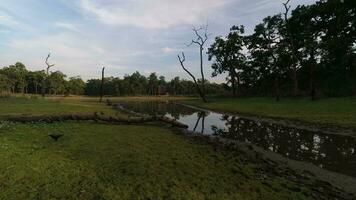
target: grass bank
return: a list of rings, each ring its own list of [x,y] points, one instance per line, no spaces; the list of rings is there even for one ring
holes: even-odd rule
[[[0,166],[0,199],[196,199],[307,199],[310,190],[301,186],[297,186],[281,177],[275,176],[266,177],[258,164],[249,163],[241,154],[214,149],[211,145],[197,143],[188,138],[174,134],[169,130],[151,126],[139,126],[109,125],[80,122],[64,122],[49,124],[2,124],[0,131],[0,158],[2,162]],[[54,142],[48,135],[55,132],[65,134],[58,142]],[[287,188],[298,188],[297,192]]]
[[[185,103],[196,106],[202,107],[208,109],[232,113],[249,114],[261,116],[281,118],[301,120],[302,121],[314,123],[331,124],[356,128],[356,98],[349,97],[347,98],[334,98],[322,99],[315,101],[310,101],[310,99],[304,98],[299,98],[295,99],[289,98],[285,98],[278,102],[277,102],[272,98],[219,98],[209,99],[210,102],[205,104],[198,100],[194,100],[184,101]]]

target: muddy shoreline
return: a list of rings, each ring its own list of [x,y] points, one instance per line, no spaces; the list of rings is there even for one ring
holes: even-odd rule
[[[194,141],[208,143],[216,147],[238,152],[242,154],[252,162],[260,164],[263,166],[261,175],[272,176],[280,176],[292,181],[302,186],[310,188],[321,196],[312,196],[316,199],[356,199],[356,179],[352,177],[322,169],[310,163],[292,160],[284,157],[274,152],[268,151],[262,148],[252,144],[214,136],[203,135],[184,129],[170,128],[176,133],[193,139]]]

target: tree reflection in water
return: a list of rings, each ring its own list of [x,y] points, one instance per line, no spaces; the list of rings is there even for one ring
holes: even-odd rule
[[[308,131],[294,128],[284,127],[279,125],[248,120],[234,116],[223,115],[220,120],[225,121],[226,129],[220,129],[216,127],[212,127],[215,135],[235,140],[248,142],[268,150],[278,153],[295,160],[304,161],[313,163],[319,167],[346,174],[351,176],[356,177],[356,154],[355,150],[356,146],[356,140],[350,137],[333,135],[328,135],[317,132]]]

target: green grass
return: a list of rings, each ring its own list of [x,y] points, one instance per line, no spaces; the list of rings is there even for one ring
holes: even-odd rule
[[[210,145],[197,143],[188,138],[174,134],[169,130],[151,126],[131,126],[98,124],[83,122],[65,122],[50,124],[2,124],[0,130],[0,199],[192,199],[196,200],[203,199],[305,199],[302,193],[292,192],[285,188],[285,185],[293,186],[293,184],[279,177],[268,177],[264,181],[268,185],[262,184],[260,168],[256,164],[248,163],[241,154],[220,150],[216,150]],[[47,135],[54,132],[64,133],[64,137],[56,143]],[[310,192],[303,187],[304,192]]]
[[[285,98],[278,102],[271,98],[219,98],[211,99],[210,103],[204,104],[198,100],[184,101],[189,104],[206,108],[225,112],[257,115],[271,117],[294,119],[315,123],[325,123],[351,127],[356,128],[356,98],[351,97],[347,98],[335,98],[321,99],[313,102],[305,98],[290,99]]]
[[[44,99],[40,97],[36,99],[21,97],[11,97],[9,98],[0,98],[0,115],[17,114],[29,114],[36,115],[45,114],[68,113],[88,113],[99,112],[101,111],[108,114],[115,114],[118,112],[110,107],[105,105],[105,103],[99,103],[97,98],[89,98],[83,99],[79,98],[75,99],[69,98],[50,98]]]

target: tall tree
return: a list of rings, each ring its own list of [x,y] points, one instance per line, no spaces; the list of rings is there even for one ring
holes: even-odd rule
[[[280,31],[283,24],[282,22],[281,15],[276,15],[272,16],[269,16],[263,19],[263,23],[259,24],[255,27],[254,32],[249,38],[249,49],[251,53],[252,58],[256,59],[256,57],[263,57],[258,59],[264,62],[263,65],[268,68],[263,72],[267,73],[267,76],[272,76],[274,80],[274,86],[276,101],[280,101],[280,83],[283,65],[280,58],[280,53],[282,49],[280,45],[281,37]]]
[[[197,91],[199,95],[203,101],[204,102],[206,103],[207,101],[204,93],[202,92],[200,84],[197,81],[197,80],[193,74],[185,67],[184,63],[186,60],[184,52],[182,52],[182,58],[179,54],[178,57],[178,59],[180,63],[182,68],[190,75],[193,80]]]
[[[148,89],[149,89],[148,93],[151,95],[156,95],[157,93],[159,82],[158,78],[156,74],[157,73],[151,73],[148,78]]]
[[[44,98],[46,91],[47,87],[49,86],[47,86],[49,75],[50,77],[50,70],[49,72],[50,68],[51,68],[56,65],[54,64],[49,64],[49,59],[51,55],[51,53],[49,53],[46,58],[45,60],[46,68],[46,78],[43,82],[42,85],[42,95]]]
[[[203,56],[204,46],[208,39],[208,35],[207,30],[208,30],[208,26],[206,25],[204,29],[203,27],[197,28],[193,28],[193,31],[197,39],[193,39],[189,45],[188,46],[195,44],[199,46],[200,63],[200,67],[201,79],[202,79],[201,84],[198,84],[197,80],[193,74],[184,66],[185,58],[184,52],[182,52],[182,58],[179,54],[178,57],[179,61],[183,70],[187,72],[192,78],[196,86],[197,92],[204,102],[208,102],[207,101],[205,94],[205,79],[203,65]],[[202,34],[201,31],[205,31]]]
[[[223,38],[224,37],[217,37],[214,42],[208,50],[209,60],[216,59],[212,65],[213,71],[212,77],[228,72],[228,83],[231,83],[233,94],[235,97],[237,94],[237,89],[241,81],[240,73],[245,71],[246,63],[246,58],[243,52],[244,45],[244,36],[241,34],[244,34],[244,26],[233,26],[230,30],[230,32],[227,37]]]
[[[203,54],[204,46],[208,39],[208,35],[207,31],[208,29],[208,25],[207,25],[203,28],[204,27],[197,28],[193,28],[193,31],[197,38],[192,40],[190,45],[187,46],[194,44],[198,45],[199,48],[200,64],[201,80],[202,78],[201,89],[203,94],[205,94],[205,80],[203,64]],[[205,32],[201,33],[202,29]]]
[[[299,92],[298,76],[297,71],[298,73],[298,64],[300,64],[300,57],[298,54],[298,50],[294,36],[290,27],[289,16],[291,7],[290,5],[290,1],[292,0],[287,0],[283,5],[285,9],[285,12],[283,13],[284,17],[284,30],[281,32],[284,33],[284,39],[289,48],[285,49],[291,53],[291,62],[290,67],[292,72],[293,88],[293,96],[298,96]]]
[[[293,29],[299,31],[298,37],[298,41],[302,47],[302,57],[304,64],[308,66],[309,70],[309,86],[310,96],[312,100],[316,100],[316,78],[317,80],[316,73],[319,59],[316,59],[321,55],[320,42],[320,38],[323,34],[323,30],[319,28],[318,21],[322,18],[317,17],[315,11],[312,6],[298,6],[292,13],[291,21],[293,24]]]

